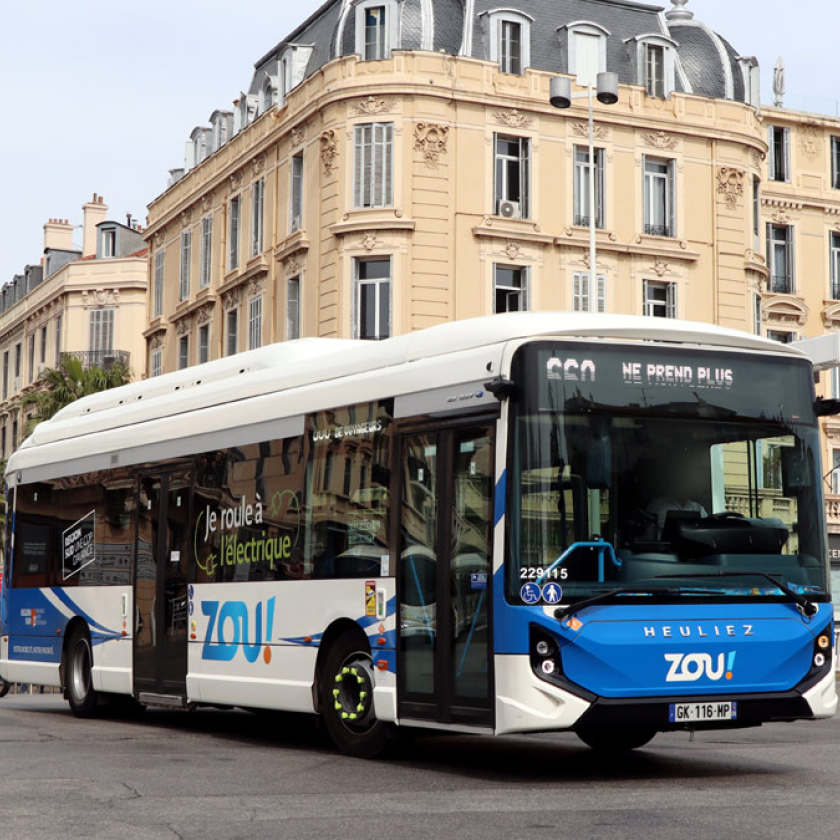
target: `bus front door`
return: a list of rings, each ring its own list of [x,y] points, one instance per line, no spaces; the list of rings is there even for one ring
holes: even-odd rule
[[[134,690],[140,700],[144,694],[184,699],[186,695],[188,604],[187,590],[188,536],[191,478],[188,471],[141,475],[138,500],[137,553],[134,584],[135,622],[134,641]]]
[[[494,446],[492,421],[484,425],[432,429],[404,435],[400,438],[400,517],[398,587],[399,616],[398,681],[400,719],[483,727],[493,726],[492,653],[490,622],[492,563]]]

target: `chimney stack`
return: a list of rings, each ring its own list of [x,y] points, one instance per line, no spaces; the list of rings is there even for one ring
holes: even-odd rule
[[[83,231],[83,257],[92,256],[96,254],[97,250],[97,238],[96,225],[106,220],[108,206],[104,204],[104,198],[95,193],[91,201],[83,205],[82,209],[84,214]]]
[[[52,218],[43,226],[44,234],[44,250],[50,248],[64,250],[73,250],[72,239],[73,226],[65,219],[60,219]]]

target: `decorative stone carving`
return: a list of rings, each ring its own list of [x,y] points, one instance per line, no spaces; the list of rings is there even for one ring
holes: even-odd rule
[[[514,108],[503,111],[495,112],[493,115],[494,119],[499,123],[509,127],[519,129],[529,127],[533,122],[533,118],[529,115],[525,114]]]
[[[376,248],[379,243],[375,232],[368,232],[363,234],[360,243],[367,251],[371,251]]]
[[[822,151],[822,137],[818,126],[813,123],[806,123],[799,129],[799,144],[801,152],[807,157],[813,159],[819,157]]]
[[[84,308],[111,306],[115,305],[119,303],[119,289],[96,289],[88,291],[82,291],[82,300]]]
[[[608,126],[599,123],[595,123],[593,129],[593,135],[596,140],[607,140],[610,134],[610,130]],[[571,129],[573,134],[581,137],[588,138],[589,134],[589,129],[588,122],[572,122]]]
[[[263,277],[259,276],[252,279],[248,282],[246,296],[249,297],[255,297],[259,295],[263,292],[265,283]]]
[[[206,324],[212,320],[214,305],[211,303],[200,308],[196,313],[196,324],[201,325]]]
[[[840,304],[836,303],[826,306],[822,313],[822,319],[825,328],[835,330],[840,329]]]
[[[432,169],[436,169],[441,155],[447,153],[447,144],[449,127],[433,123],[419,122],[415,128],[415,151],[422,151],[426,167]]]
[[[232,192],[237,190],[241,188],[242,182],[242,173],[243,172],[239,171],[232,174],[229,179],[230,189]]]
[[[156,232],[153,238],[153,243],[155,248],[159,248],[163,245],[165,234],[165,228],[161,228],[158,232]]]
[[[226,311],[235,308],[241,303],[241,287],[236,287],[223,294],[222,300],[223,308]]]
[[[192,317],[186,316],[176,321],[176,335],[180,337],[189,334],[192,330]]]
[[[651,270],[660,278],[665,276],[669,271],[669,263],[663,259],[656,256]]]
[[[754,149],[753,148],[752,153],[753,164],[756,169],[761,170],[763,164],[766,157],[765,155]]]
[[[678,144],[678,139],[672,135],[660,130],[661,131],[653,131],[643,132],[641,136],[644,143],[649,146],[662,150],[675,150]]]
[[[151,350],[156,350],[160,349],[164,346],[165,342],[165,330],[160,330],[152,335],[149,342]]]
[[[741,202],[744,192],[744,185],[745,171],[730,167],[719,167],[717,174],[717,190],[718,194],[722,195],[727,206],[730,210],[734,210]]]
[[[355,104],[354,109],[357,115],[373,115],[391,112],[394,108],[396,103],[392,100],[387,100],[382,98],[378,98],[371,95],[367,99]]]
[[[181,212],[180,216],[181,222],[182,227],[185,228],[191,223],[192,219],[192,208],[189,208]]]
[[[809,309],[803,301],[793,296],[781,295],[775,295],[769,297],[765,297],[762,304],[762,318],[763,322],[772,324],[796,326],[804,326],[808,320]]]
[[[337,165],[335,161],[338,155],[336,135],[334,130],[328,130],[321,133],[320,137],[321,157],[325,176],[329,176]]]
[[[213,196],[212,192],[206,194],[202,196],[201,203],[202,213],[207,213],[211,209],[213,202]]]
[[[259,176],[264,170],[266,166],[266,154],[262,154],[257,156],[252,160],[251,165],[252,176],[255,177]]]
[[[291,143],[293,147],[301,145],[305,141],[307,133],[307,125],[304,123],[299,126],[292,128],[290,135]]]
[[[297,275],[305,268],[306,262],[304,256],[295,254],[288,257],[284,260],[284,266],[285,274],[290,277]]]

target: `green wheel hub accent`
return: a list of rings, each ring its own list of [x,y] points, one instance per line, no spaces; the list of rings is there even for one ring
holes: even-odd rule
[[[334,712],[345,727],[352,732],[361,733],[371,728],[375,722],[372,700],[373,696],[374,676],[372,662],[368,656],[360,652],[354,652],[342,663],[334,677],[335,687],[332,691],[334,702]]]

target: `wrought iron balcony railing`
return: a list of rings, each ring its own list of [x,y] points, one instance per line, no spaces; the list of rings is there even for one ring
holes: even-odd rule
[[[672,235],[670,226],[666,225],[659,225],[645,224],[645,234],[650,236],[671,237]]]
[[[778,294],[792,294],[792,283],[790,275],[777,275],[773,274],[770,279],[770,292]]]
[[[67,357],[74,358],[78,360],[82,363],[83,369],[87,370],[93,367],[99,367],[103,369],[108,369],[114,366],[119,365],[129,368],[130,355],[130,351],[118,350],[106,350],[102,351],[77,351],[61,352],[60,359]]]

